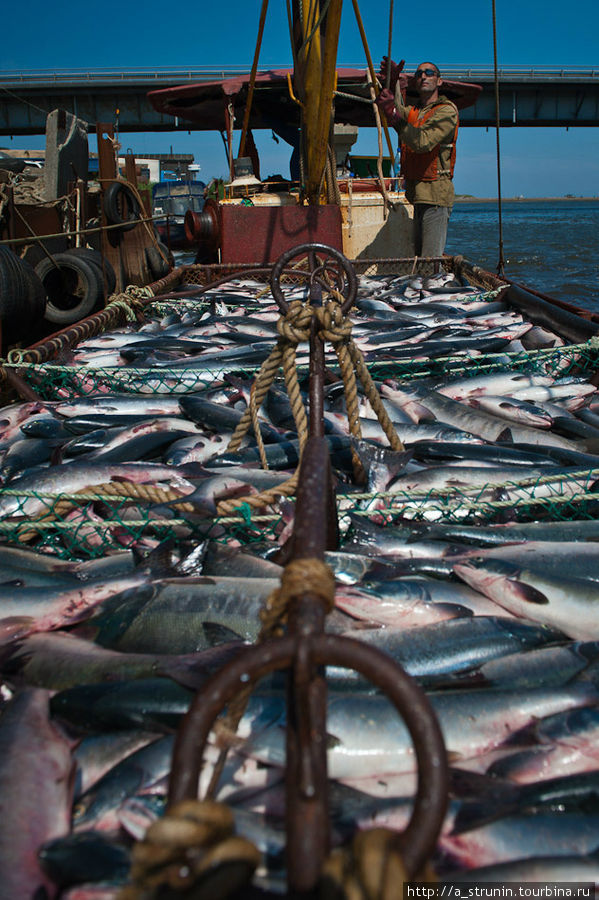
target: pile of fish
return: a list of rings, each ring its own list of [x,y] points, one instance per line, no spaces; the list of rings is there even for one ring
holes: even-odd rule
[[[280,383],[271,388],[259,416],[269,470],[250,435],[236,453],[226,446],[249,400],[250,378],[276,342],[278,311],[260,284],[240,280],[214,290],[180,311],[81,342],[61,363],[72,366],[82,395],[10,405],[0,411],[0,672],[3,704],[0,719],[1,877],[6,897],[116,898],[129,873],[132,845],[164,811],[174,734],[194,694],[212,674],[259,636],[261,607],[281,578],[277,555],[293,521],[293,501],[281,500],[268,532],[247,523],[248,543],[216,516],[219,501],[262,491],[287,479],[298,463],[299,441],[287,394]],[[326,630],[359,639],[388,653],[424,687],[439,719],[451,765],[451,797],[432,864],[442,880],[599,882],[599,523],[593,518],[599,463],[599,398],[583,370],[514,369],[502,354],[565,346],[558,335],[531,325],[502,301],[443,276],[361,279],[352,332],[373,371],[414,358],[464,357],[462,376],[380,379],[379,392],[406,450],[391,451],[366,397],[360,397],[362,440],[350,437],[341,384],[326,387],[325,420],[344,536],[341,548],[326,557],[337,579],[336,606]],[[389,703],[355,672],[329,667],[328,747],[333,840],[340,845],[358,829],[381,825],[401,830],[408,822],[415,789],[415,759],[408,732]],[[236,826],[264,855],[256,882],[273,894],[285,892],[284,816],[285,689],[278,676],[260,681],[243,718],[217,794],[234,812]],[[148,496],[93,497],[93,489],[127,485],[148,487]],[[353,480],[352,447],[362,460],[369,482],[358,486]],[[208,785],[218,753],[211,745],[202,773],[201,793]],[[476,375],[469,370],[488,353],[496,354],[492,372]],[[444,503],[459,494],[462,504],[456,515],[444,515]],[[305,366],[308,350],[300,344],[297,363]],[[156,489],[168,489],[177,499],[160,499]]]

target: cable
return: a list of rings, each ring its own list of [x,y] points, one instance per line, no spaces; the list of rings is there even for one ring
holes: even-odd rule
[[[251,72],[247,98],[244,113],[244,118],[242,128],[242,132],[238,154],[239,158],[243,156],[245,148],[246,137],[249,126],[249,122],[255,84],[260,50],[262,41],[266,16],[268,5],[268,0],[263,0],[262,5],[259,23],[258,35],[256,43],[254,58]]]
[[[494,55],[494,79],[495,101],[496,129],[496,154],[497,168],[498,202],[499,244],[499,256],[496,271],[498,275],[503,276],[504,272],[503,237],[502,224],[502,206],[501,183],[500,158],[500,138],[499,131],[500,127],[499,96],[497,53],[496,18],[496,9],[495,0],[492,0],[493,37]]]
[[[394,0],[390,0],[389,17],[389,29],[388,44],[387,69],[385,85],[386,89],[390,89],[391,66],[392,38],[393,20]]]

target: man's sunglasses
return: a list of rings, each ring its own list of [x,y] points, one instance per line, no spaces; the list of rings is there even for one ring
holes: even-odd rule
[[[418,70],[414,73],[416,78],[423,76],[431,77],[437,75],[437,73],[434,69],[428,68],[424,68],[426,69]]]

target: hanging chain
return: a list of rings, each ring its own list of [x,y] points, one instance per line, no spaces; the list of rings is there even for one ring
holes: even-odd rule
[[[502,224],[502,205],[501,182],[500,159],[500,132],[499,134],[500,125],[498,72],[497,61],[496,9],[495,0],[492,0],[493,37],[494,53],[494,80],[495,102],[496,128],[496,144],[498,207],[499,243],[499,256],[496,271],[498,275],[503,276],[504,272],[503,235]]]

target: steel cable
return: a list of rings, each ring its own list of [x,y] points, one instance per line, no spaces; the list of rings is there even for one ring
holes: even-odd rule
[[[503,242],[502,217],[501,172],[500,167],[500,137],[499,132],[500,124],[499,101],[498,69],[497,60],[496,10],[496,5],[495,0],[492,0],[493,37],[494,57],[494,81],[495,103],[496,129],[496,156],[497,168],[498,212],[499,240],[499,257],[496,271],[498,275],[504,276],[504,265]]]

